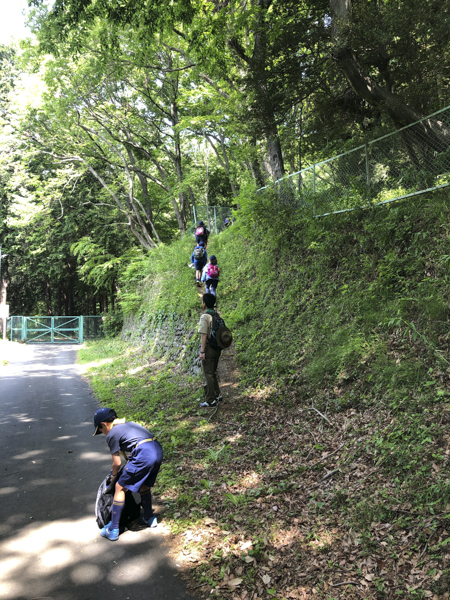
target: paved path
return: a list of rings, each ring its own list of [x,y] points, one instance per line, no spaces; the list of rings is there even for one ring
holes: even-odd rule
[[[162,545],[163,537],[157,530],[127,531],[115,543],[101,538],[93,515],[96,492],[111,463],[104,436],[93,437],[92,417],[98,405],[75,365],[76,346],[22,345],[8,343],[0,351],[0,475],[0,599],[5,600],[144,600],[190,600],[182,581],[174,576],[177,568],[168,558]],[[2,361],[5,357],[5,349],[11,362],[5,366]]]

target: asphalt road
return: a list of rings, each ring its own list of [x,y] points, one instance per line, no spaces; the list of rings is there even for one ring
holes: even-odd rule
[[[111,461],[104,436],[92,437],[93,430],[92,417],[98,405],[75,365],[76,346],[27,345],[4,344],[0,355],[0,599],[5,600],[149,600],[188,600],[193,598],[186,591],[181,579],[174,576],[177,572],[176,566],[167,556],[161,533],[156,530],[125,531],[115,543],[101,538],[94,516],[94,506],[98,486],[110,468]],[[1,357],[9,359],[10,363],[2,366]]]

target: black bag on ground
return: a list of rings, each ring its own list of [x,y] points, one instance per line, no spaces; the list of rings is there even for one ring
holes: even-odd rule
[[[113,479],[108,475],[102,482],[98,490],[95,506],[95,514],[98,527],[101,529],[111,521],[111,514],[115,488],[115,484],[122,471],[123,467]],[[119,529],[121,534],[129,524],[139,518],[140,514],[140,505],[136,503],[132,493],[128,489],[125,494],[125,504],[120,518]]]

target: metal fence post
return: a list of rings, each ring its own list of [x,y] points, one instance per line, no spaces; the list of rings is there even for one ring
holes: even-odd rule
[[[22,340],[26,341],[27,335],[27,319],[26,317],[22,317],[22,331],[21,336],[22,334]]]
[[[216,211],[216,207],[214,207],[214,218],[215,226],[215,230],[216,236],[218,232],[217,227],[217,220]]]
[[[194,204],[193,206],[194,222],[197,223],[196,210]]]
[[[83,316],[80,316],[79,319],[79,343],[83,343],[83,333],[84,321]]]
[[[313,167],[313,216],[317,215],[316,214],[315,197],[315,168],[316,166],[314,162]]]
[[[54,317],[51,317],[51,343],[54,343]]]
[[[365,143],[365,150],[366,170],[366,179],[367,191],[368,199],[370,199],[370,177],[369,156],[369,152],[368,143]]]

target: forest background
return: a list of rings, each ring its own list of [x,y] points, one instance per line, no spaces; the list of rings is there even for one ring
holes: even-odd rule
[[[447,2],[350,2],[342,0],[327,2],[253,0],[246,2],[129,2],[119,8],[111,0],[55,2],[49,7],[41,0],[31,0],[29,21],[35,37],[21,43],[21,49],[5,46],[1,52],[1,105],[2,109],[0,237],[5,257],[2,262],[3,292],[7,285],[12,314],[96,314],[114,309],[124,283],[119,280],[126,267],[160,244],[165,244],[185,233],[193,225],[192,205],[236,205],[245,196],[269,182],[413,121],[448,104],[448,33],[445,23],[449,8]]]

